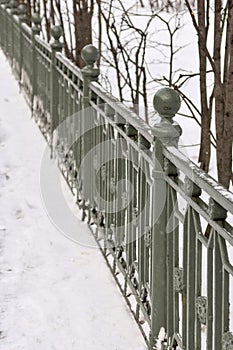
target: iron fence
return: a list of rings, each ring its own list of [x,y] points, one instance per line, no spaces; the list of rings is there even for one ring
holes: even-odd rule
[[[52,27],[52,44],[47,44],[40,37],[40,18],[37,13],[32,16],[32,29],[27,25],[26,7],[22,4],[17,6],[14,0],[0,3],[0,45],[10,63],[35,119],[51,148],[51,154],[57,158],[60,169],[77,201],[103,255],[142,332],[149,349],[189,349],[228,350],[233,349],[232,317],[233,233],[232,223],[233,205],[233,195],[200,169],[177,148],[181,129],[173,119],[180,106],[180,98],[174,90],[163,88],[154,95],[154,106],[158,114],[157,123],[151,127],[137,115],[104,90],[98,82],[99,69],[95,68],[98,53],[94,46],[88,45],[81,52],[86,65],[81,71],[63,55],[60,39],[62,32],[59,26]]]

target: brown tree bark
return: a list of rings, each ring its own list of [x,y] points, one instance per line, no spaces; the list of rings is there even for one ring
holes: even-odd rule
[[[60,0],[55,0],[55,2],[59,17],[61,26],[62,28],[63,35],[64,49],[66,56],[73,61],[74,61],[74,57],[72,52],[69,48],[65,31],[64,24],[63,15],[61,7],[61,3]]]
[[[215,89],[214,87],[215,107],[215,114],[216,132],[217,154],[217,160],[218,176],[220,182],[222,179],[222,166],[223,156],[222,149],[224,118],[224,102],[223,86],[221,80],[221,71],[222,73],[221,66],[221,13],[222,1],[216,0],[215,1],[214,28],[214,52],[213,57],[215,65],[214,80]]]
[[[94,9],[94,0],[73,0],[73,11],[75,30],[75,61],[77,65],[81,68],[85,65],[81,57],[81,52],[83,47],[87,45],[92,43],[92,20]]]
[[[206,27],[205,16],[206,13],[205,8],[205,0],[198,0],[198,36],[199,58],[200,80],[200,87],[201,109],[201,142],[199,156],[200,167],[207,172],[209,171],[210,155],[211,149],[210,130],[211,114],[207,99],[207,84],[206,80],[207,76],[207,67],[206,46],[208,27]]]
[[[50,40],[50,33],[51,25],[48,17],[47,0],[43,0],[43,8],[44,12],[43,10],[45,20],[45,24],[47,39],[48,43]]]
[[[224,66],[224,78],[223,82],[224,92],[224,119],[223,123],[222,146],[222,151],[221,166],[219,170],[219,180],[224,186],[229,187],[230,181],[232,177],[232,154],[233,132],[233,1],[229,0],[227,9],[228,13],[226,35],[225,59]]]
[[[217,169],[218,171],[218,179],[225,187],[229,187],[232,176],[232,152],[233,130],[233,71],[233,0],[228,0],[225,9],[223,6],[223,0],[214,0],[214,32],[212,40],[214,42],[213,57],[207,47],[207,40],[206,23],[208,26],[208,17],[210,4],[209,1],[199,0],[198,3],[198,23],[197,23],[189,1],[185,0],[187,6],[198,34],[198,42],[200,66],[200,80],[201,102],[202,121],[200,158],[202,168],[208,172],[209,164],[208,152],[210,151],[210,127],[212,108],[212,100],[214,97],[215,113],[216,139]],[[213,94],[207,99],[206,63],[208,60],[213,70],[214,78]],[[222,64],[221,47],[226,35],[226,44],[224,54],[224,69]]]

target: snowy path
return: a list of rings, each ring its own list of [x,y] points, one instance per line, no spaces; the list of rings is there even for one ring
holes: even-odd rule
[[[138,329],[100,253],[97,249],[83,247],[64,237],[52,224],[46,214],[41,199],[39,182],[40,162],[45,146],[45,142],[34,122],[30,117],[30,111],[19,92],[18,86],[3,55],[0,50],[0,350],[62,350],[67,349],[84,350],[88,349],[125,350],[145,350],[146,346]],[[92,238],[85,223],[78,223],[78,230]]]

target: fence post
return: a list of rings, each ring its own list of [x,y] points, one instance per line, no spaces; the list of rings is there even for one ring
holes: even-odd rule
[[[22,75],[22,71],[24,55],[23,48],[23,35],[22,24],[26,22],[27,16],[27,8],[26,4],[23,3],[18,6],[18,10],[20,25],[20,45],[19,70],[19,82],[21,85]]]
[[[100,72],[99,69],[94,67],[94,65],[98,58],[98,51],[96,47],[90,44],[85,46],[82,50],[81,54],[82,58],[87,65],[81,70],[83,78],[83,92],[82,107],[81,130],[81,135],[86,135],[81,142],[82,146],[81,154],[83,159],[85,159],[85,155],[90,151],[93,146],[95,129],[93,131],[93,117],[92,112],[90,109],[90,101],[91,97],[89,87],[90,83],[97,80]],[[89,208],[93,205],[94,190],[93,177],[88,181],[83,181],[83,185],[82,192],[84,201],[83,203],[85,208],[85,201],[89,200],[90,203]],[[83,165],[81,171],[81,177],[85,177],[85,174],[90,173],[92,164],[90,164],[91,160],[83,162]],[[93,157],[92,151],[90,156]],[[94,158],[92,160],[94,163]]]
[[[10,32],[8,17],[8,10],[10,10],[10,4],[9,0],[7,0],[5,5],[4,18],[4,26],[5,30],[4,37],[5,35],[4,42],[5,53],[8,59],[9,56],[9,48],[10,44],[9,39],[10,35],[9,30]]]
[[[58,112],[59,98],[58,72],[57,73],[56,64],[56,53],[62,51],[63,45],[59,40],[62,34],[62,30],[61,26],[57,25],[51,28],[51,37],[53,38],[53,42],[51,44],[52,53],[51,57],[50,78],[50,107],[51,129],[50,139],[51,153],[51,157],[53,153],[53,143],[52,139],[54,130],[56,129],[59,124],[59,116]]]
[[[6,3],[2,0],[0,0],[0,23],[2,23],[2,31],[0,33],[0,39],[1,49],[3,49],[4,36],[5,32],[5,22],[3,13],[3,9],[2,5]]]
[[[14,22],[13,17],[16,13],[17,15],[17,8],[18,4],[17,0],[11,0],[10,2],[11,24],[11,48],[10,53],[11,51],[10,57],[11,61],[11,65],[13,65],[14,59],[14,48],[15,44],[14,35]]]
[[[32,65],[31,82],[32,86],[31,101],[31,107],[32,115],[33,117],[34,105],[34,99],[37,93],[37,70],[38,70],[37,66],[37,62],[36,43],[36,35],[39,35],[41,30],[41,19],[38,13],[34,13],[32,16],[32,24],[33,22],[32,31],[32,63],[31,61]]]
[[[153,190],[153,202],[152,206],[154,219],[152,229],[151,264],[151,304],[152,308],[151,323],[151,333],[150,337],[151,349],[164,349],[164,342],[167,329],[167,316],[166,297],[168,288],[166,279],[167,275],[167,255],[166,208],[166,198],[167,186],[164,177],[164,166],[163,145],[172,145],[177,146],[178,140],[181,133],[181,129],[178,124],[174,123],[172,119],[180,107],[180,102],[179,95],[173,89],[167,88],[163,88],[154,95],[154,108],[159,113],[160,119],[158,123],[153,126],[152,132],[154,136],[154,149]]]

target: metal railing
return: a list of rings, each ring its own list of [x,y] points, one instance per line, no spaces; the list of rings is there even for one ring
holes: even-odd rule
[[[11,65],[22,90],[32,110],[33,115],[51,148],[51,153],[57,157],[59,166],[83,213],[83,219],[87,221],[100,248],[141,330],[149,349],[226,349],[233,349],[232,317],[232,286],[233,267],[232,263],[233,231],[232,223],[233,205],[233,195],[200,169],[178,150],[178,141],[182,129],[172,120],[180,105],[179,95],[173,90],[164,87],[155,94],[154,105],[159,115],[157,123],[152,127],[103,89],[98,82],[99,69],[93,67],[99,54],[93,45],[87,45],[82,52],[86,67],[80,70],[62,54],[61,29],[56,25],[51,31],[53,42],[49,45],[40,38],[40,17],[36,14],[32,15],[33,28],[27,27],[25,4],[17,8],[14,0],[0,4],[0,44]]]

